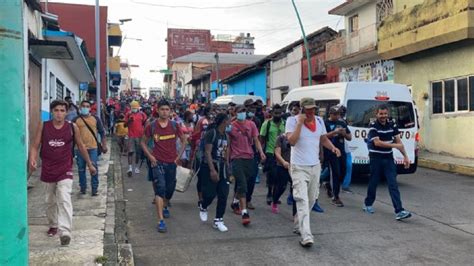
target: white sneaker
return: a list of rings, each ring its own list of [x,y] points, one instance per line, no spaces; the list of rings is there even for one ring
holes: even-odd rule
[[[140,170],[137,166],[135,169],[135,174],[140,174]]]
[[[227,232],[228,230],[228,229],[225,225],[223,221],[223,219],[218,219],[220,220],[214,220],[213,227],[213,228],[217,229],[221,232]]]
[[[128,177],[132,177],[133,173],[133,171],[132,166],[129,166],[129,168],[127,172]]]
[[[206,222],[208,219],[208,213],[207,209],[202,209],[201,207],[200,212],[200,219],[202,222]]]

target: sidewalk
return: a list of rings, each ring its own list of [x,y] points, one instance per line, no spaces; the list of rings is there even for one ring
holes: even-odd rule
[[[104,234],[106,222],[107,202],[107,175],[110,161],[110,151],[106,154],[102,155],[98,163],[99,173],[99,196],[95,197],[91,197],[90,192],[90,176],[88,172],[88,194],[84,195],[80,195],[79,191],[78,176],[76,163],[74,160],[74,165],[75,171],[72,195],[73,211],[73,226],[71,244],[67,247],[61,247],[58,236],[49,238],[46,234],[48,228],[48,224],[46,216],[45,189],[44,183],[39,180],[40,171],[37,171],[30,179],[30,184],[35,186],[28,191],[29,246],[29,253],[30,265],[96,265],[95,260],[99,257],[103,256],[104,248]]]
[[[420,151],[419,156],[418,166],[437,170],[455,173],[470,176],[474,176],[474,159],[469,159],[461,158],[424,151]]]

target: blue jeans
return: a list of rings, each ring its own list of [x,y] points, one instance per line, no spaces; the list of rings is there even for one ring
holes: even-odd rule
[[[155,194],[157,196],[164,199],[170,200],[172,197],[176,187],[176,168],[177,168],[176,164],[172,163],[157,162],[157,166],[152,168],[153,178],[153,182]]]
[[[346,154],[346,172],[343,183],[342,184],[342,188],[345,189],[349,188],[350,184],[351,184],[352,168],[352,157],[350,152],[349,152],[347,153]]]
[[[370,180],[369,180],[367,196],[365,200],[365,206],[372,206],[375,200],[376,196],[376,192],[377,186],[382,175],[386,177],[388,188],[394,209],[396,214],[397,213],[404,210],[402,206],[400,194],[396,178],[397,176],[397,171],[395,163],[393,158],[370,158]]]
[[[79,175],[79,182],[81,191],[85,191],[87,187],[86,168],[86,162],[85,160],[80,153],[79,150],[76,150],[76,157]],[[87,149],[88,153],[91,160],[94,166],[97,170],[98,173],[98,170],[97,164],[98,158],[98,150],[96,149]],[[98,187],[99,183],[98,174],[91,176],[91,182],[92,192],[97,192]]]

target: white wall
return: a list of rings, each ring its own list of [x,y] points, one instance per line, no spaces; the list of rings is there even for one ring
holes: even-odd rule
[[[48,59],[46,73],[47,73],[46,80],[43,80],[42,99],[42,111],[49,112],[49,106],[50,102],[56,99],[56,79],[59,79],[64,85],[63,97],[67,96],[66,95],[66,89],[69,89],[71,92],[72,101],[77,104],[80,99],[79,88],[79,81],[75,77],[73,73],[67,67],[62,60]],[[50,72],[56,77],[53,81],[50,78]],[[45,64],[43,62],[43,79],[45,78],[44,71],[45,71],[44,66]],[[45,89],[46,87],[47,94],[45,94]]]
[[[270,89],[282,86],[288,86],[290,90],[301,86],[301,79],[302,73],[301,62],[303,54],[302,46],[300,45],[293,49],[287,56],[279,60],[272,62],[271,66],[270,77]],[[271,90],[270,95],[271,104],[278,103],[282,102],[281,94],[281,90]]]
[[[347,14],[345,18],[345,27],[348,33],[350,28],[349,25],[349,18],[353,16],[354,15],[358,14],[359,18],[359,29],[362,29],[368,26],[372,25],[376,23],[376,4],[374,0],[373,3],[369,3],[359,8],[354,10],[350,13]]]

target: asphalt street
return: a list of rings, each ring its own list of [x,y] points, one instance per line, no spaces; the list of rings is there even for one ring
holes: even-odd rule
[[[253,200],[256,210],[250,212],[252,224],[246,228],[241,225],[240,217],[232,213],[228,206],[224,220],[230,231],[224,233],[218,232],[211,226],[215,211],[215,201],[209,209],[209,221],[203,224],[200,220],[194,179],[189,190],[184,193],[176,192],[172,200],[171,218],[167,219],[168,233],[162,234],[156,231],[157,218],[154,207],[151,203],[153,196],[151,184],[146,177],[146,166],[142,166],[142,173],[131,178],[124,177],[124,188],[127,201],[128,231],[134,254],[136,265],[156,265],[160,264],[175,265],[191,264],[196,265],[221,265],[225,264],[240,265],[363,265],[409,264],[450,265],[471,265],[474,260],[474,178],[420,168],[416,174],[399,176],[399,183],[404,207],[413,213],[413,217],[405,221],[401,222],[395,220],[386,184],[381,184],[378,189],[377,200],[374,206],[377,213],[370,215],[363,212],[362,207],[367,185],[362,179],[352,184],[353,194],[340,194],[346,207],[340,208],[332,205],[322,188],[320,198],[321,205],[325,210],[323,214],[313,212],[311,217],[312,229],[315,239],[315,245],[309,249],[302,248],[298,243],[299,237],[292,233],[291,207],[286,204],[286,193],[282,198],[279,214],[273,214],[265,202],[266,189],[264,182],[257,185]],[[122,157],[123,173],[125,173],[126,157]]]

